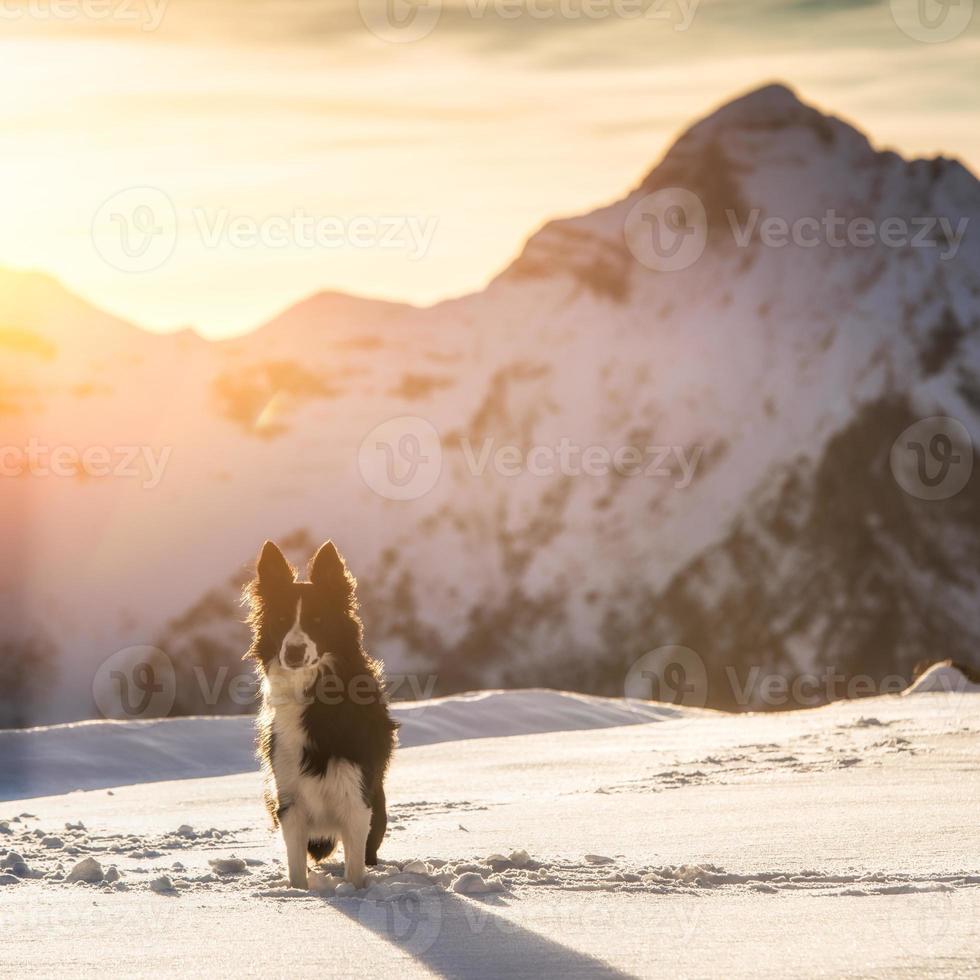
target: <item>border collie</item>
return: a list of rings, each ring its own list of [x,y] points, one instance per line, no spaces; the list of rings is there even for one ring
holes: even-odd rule
[[[374,866],[387,823],[384,779],[395,742],[396,724],[389,715],[379,663],[367,656],[362,647],[362,625],[357,613],[356,582],[334,545],[328,540],[311,560],[308,583],[298,582],[295,571],[275,544],[266,541],[258,560],[256,578],[246,589],[254,641],[246,657],[256,660],[262,675],[262,705],[258,721],[258,748],[266,778],[266,803],[274,824],[281,829],[286,847],[290,886],[308,888],[307,853],[317,862],[332,854],[338,840],[344,845],[345,879],[359,889],[365,884],[365,864]]]

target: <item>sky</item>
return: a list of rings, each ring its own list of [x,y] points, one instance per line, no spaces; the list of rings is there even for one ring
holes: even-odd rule
[[[911,156],[953,155],[980,174],[980,18],[967,0],[778,0],[401,0],[0,0],[0,267],[46,271],[92,303],[152,330],[194,328],[207,337],[226,337],[252,329],[308,294],[329,289],[423,305],[481,288],[515,256],[530,233],[552,217],[582,213],[622,196],[650,170],[688,124],[739,93],[775,79],[791,85],[802,98],[859,126],[875,144]]]

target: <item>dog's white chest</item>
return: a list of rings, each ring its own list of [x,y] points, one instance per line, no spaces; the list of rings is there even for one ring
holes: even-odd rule
[[[341,834],[348,827],[370,816],[368,808],[363,799],[361,768],[355,764],[345,760],[331,760],[323,777],[301,776],[298,795],[308,815],[311,828],[316,832],[326,835]]]
[[[304,753],[309,743],[299,714],[288,710],[278,709],[273,720],[275,744],[272,756],[272,769],[280,804],[286,802],[302,811],[309,824],[311,834],[324,836],[339,835],[348,827],[362,820],[370,812],[363,795],[363,774],[360,766],[348,760],[330,759],[323,776],[303,773]]]

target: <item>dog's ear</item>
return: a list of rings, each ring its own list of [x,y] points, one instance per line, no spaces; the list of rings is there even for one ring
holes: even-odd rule
[[[278,547],[271,541],[266,541],[260,554],[257,564],[258,582],[261,589],[289,584],[295,581],[295,571],[286,559]]]
[[[332,542],[328,540],[320,548],[311,562],[309,575],[311,583],[321,592],[347,605],[351,604],[354,598],[356,583],[345,562]]]

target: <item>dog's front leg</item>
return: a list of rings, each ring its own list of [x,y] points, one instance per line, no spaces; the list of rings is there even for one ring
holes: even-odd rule
[[[343,829],[342,833],[345,861],[345,879],[359,889],[364,888],[366,883],[365,864],[365,854],[370,824],[370,811],[364,807],[363,811],[353,814],[347,827]]]
[[[308,889],[307,853],[309,836],[307,822],[299,807],[293,805],[280,818],[282,832],[286,848],[290,884],[292,888]]]

